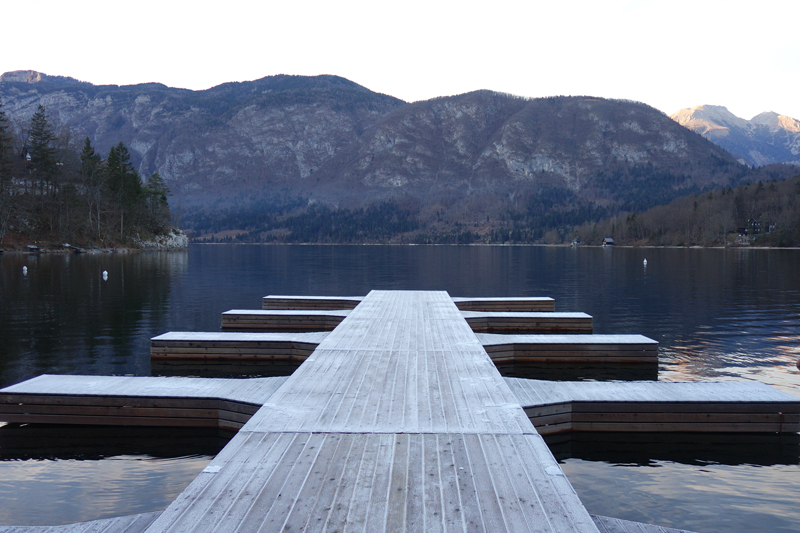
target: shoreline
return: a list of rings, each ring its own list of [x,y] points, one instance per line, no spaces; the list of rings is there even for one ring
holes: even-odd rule
[[[522,243],[465,243],[461,244],[449,243],[441,243],[437,244],[431,243],[317,243],[313,242],[303,243],[250,242],[224,243],[190,242],[190,245],[214,246],[227,245],[242,246],[246,245],[257,246],[462,246],[485,247],[541,247],[564,248],[595,248],[612,249],[616,248],[635,249],[719,249],[726,250],[731,249],[746,250],[750,249],[757,250],[800,250],[800,246],[791,247],[755,246],[667,246],[645,245],[615,245],[611,246],[593,245],[580,245],[574,247],[568,244]]]

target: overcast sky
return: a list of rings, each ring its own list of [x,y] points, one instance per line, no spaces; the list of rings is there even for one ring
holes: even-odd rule
[[[73,77],[97,84],[130,84],[154,81],[181,88],[204,89],[224,82],[252,80],[275,74],[336,74],[370,88],[411,102],[485,88],[530,97],[557,95],[587,95],[643,101],[669,114],[682,108],[703,104],[723,105],[746,120],[767,109],[800,119],[800,0],[625,0],[471,1],[406,0],[399,2],[308,0],[255,1],[199,2],[137,0],[132,2],[57,0],[4,1],[0,3],[0,72],[23,69]]]

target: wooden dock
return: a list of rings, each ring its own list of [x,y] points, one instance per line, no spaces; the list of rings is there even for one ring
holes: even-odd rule
[[[463,311],[462,315],[473,331],[477,333],[516,334],[592,334],[592,316],[585,313],[577,312],[487,312]]]
[[[191,360],[214,361],[224,360],[247,361],[270,361],[274,360],[289,361],[304,361],[328,334],[323,332],[273,333],[222,332],[168,332],[151,339],[151,360]]]
[[[555,301],[548,297],[522,297],[488,298],[452,297],[453,301],[459,310],[465,311],[498,312],[545,312],[554,311]],[[353,310],[364,298],[357,296],[342,297],[334,296],[293,296],[269,295],[262,298],[262,309],[277,310]]]
[[[586,313],[574,312],[508,312],[460,311],[461,315],[474,332],[487,333],[505,333],[522,334],[545,333],[592,334],[592,317]],[[348,315],[351,310],[280,310],[272,309],[252,310],[234,309],[222,313],[222,330],[291,332],[333,331]]]
[[[56,526],[0,526],[0,533],[144,533],[153,522],[162,512],[151,512],[142,514]],[[628,521],[596,515],[591,516],[600,533],[692,533],[687,531]]]
[[[152,525],[148,531],[208,531],[219,529],[246,531],[316,530],[325,531],[465,531],[594,531],[598,530],[545,445],[447,293],[426,292],[371,292],[319,346],[300,368],[277,391],[189,487]]]
[[[773,433],[795,433],[800,431],[800,399],[758,382],[562,382],[507,378],[508,384],[539,433],[548,434],[570,431],[593,432]]]
[[[322,311],[316,310],[232,310],[222,313],[221,330],[256,331],[289,332],[304,332],[331,331],[339,325],[348,315],[350,311],[346,310],[326,310]]]
[[[182,427],[216,427],[226,429],[240,429],[273,393],[282,385],[286,378],[256,378],[245,380],[198,378],[169,378],[101,376],[65,376],[43,375],[22,383],[0,390],[0,421],[15,423],[155,426]]]
[[[42,376],[0,391],[0,420],[11,422],[196,426],[242,428],[192,484],[147,527],[147,531],[554,531],[656,531],[655,527],[589,515],[531,421],[544,433],[567,431],[762,431],[796,432],[800,427],[800,400],[767,387],[750,384],[545,382],[501,377],[469,322],[482,315],[487,330],[493,317],[502,323],[538,319],[534,311],[461,311],[445,292],[372,292],[350,310],[265,310],[274,317],[333,317],[341,323],[315,340],[317,346],[291,377],[238,380],[190,378],[145,378],[73,376]],[[295,342],[298,330],[288,327],[292,334],[272,342]]]
[[[495,364],[512,362],[525,363],[574,363],[607,364],[634,363],[658,364],[658,342],[641,335],[523,335],[477,334],[478,339]],[[302,333],[212,332],[168,332],[151,339],[151,359],[155,361],[177,361],[186,360],[210,362],[215,361],[304,361],[328,334],[324,332]]]
[[[800,399],[757,382],[573,382],[502,378],[540,435],[572,431],[609,433],[613,432],[794,433],[800,431]],[[8,422],[148,426],[241,428],[285,381],[287,377],[235,379],[43,375],[13,386],[0,390],[0,420]]]
[[[512,362],[523,363],[569,363],[610,364],[631,363],[658,364],[658,342],[641,335],[600,335],[596,334],[550,335],[509,335],[479,333],[477,337],[495,364]]]

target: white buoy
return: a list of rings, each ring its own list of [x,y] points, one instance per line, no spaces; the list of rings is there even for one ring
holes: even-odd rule
[[[104,281],[108,279],[108,273],[105,269],[102,273],[102,277]]]
[[[27,274],[27,266],[23,266],[22,270],[23,276],[26,276]]]
[[[647,261],[646,257],[643,261],[643,265],[646,267],[648,262]]]

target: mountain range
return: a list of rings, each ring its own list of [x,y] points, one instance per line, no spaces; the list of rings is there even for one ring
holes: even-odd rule
[[[0,98],[22,141],[30,117],[41,103],[64,140],[79,147],[86,136],[103,155],[120,140],[130,148],[133,162],[143,177],[158,171],[173,191],[172,205],[179,206],[186,224],[198,233],[259,227],[310,209],[357,210],[390,203],[420,223],[420,231],[436,234],[468,226],[481,234],[502,230],[564,227],[626,210],[634,211],[669,202],[678,196],[765,177],[782,179],[796,174],[797,168],[781,166],[753,171],[730,153],[650,106],[632,101],[572,96],[528,99],[486,90],[412,103],[374,92],[338,76],[273,76],[250,82],[228,83],[202,91],[170,88],[158,83],[124,86],[101,86],[31,71],[19,71],[0,75]]]
[[[702,105],[694,107],[682,109],[672,114],[671,118],[680,124],[702,135],[736,156],[739,161],[752,166],[759,166],[775,163],[785,163],[800,164],[800,121],[771,111],[761,113],[749,120],[739,118],[723,106]]]

